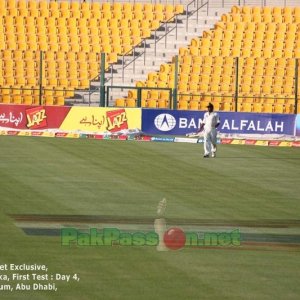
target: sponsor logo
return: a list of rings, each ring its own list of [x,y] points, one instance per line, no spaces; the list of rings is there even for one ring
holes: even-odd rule
[[[43,107],[39,106],[40,107],[29,108],[31,109],[26,109],[27,127],[31,129],[35,129],[47,127],[47,117],[45,109]]]
[[[164,113],[157,116],[156,117],[154,121],[155,126],[158,130],[166,132],[167,131],[169,131],[175,128],[176,124],[176,120],[175,117],[170,114]]]
[[[19,131],[7,131],[7,135],[13,135],[11,136],[18,135]]]
[[[62,132],[57,132],[56,134],[55,132],[55,137],[67,137],[68,133]]]
[[[111,132],[114,132],[119,131],[124,129],[128,129],[128,120],[127,118],[125,109],[118,109],[120,110],[115,110],[109,111],[106,113],[107,121],[107,130]]]
[[[245,144],[245,140],[235,139],[233,139],[231,143],[232,144],[238,145],[242,145]]]
[[[9,114],[6,114],[5,112],[0,114],[0,123],[4,124],[15,125],[13,126],[18,127],[21,123],[23,119],[23,113],[21,112],[20,111],[19,116],[15,116],[13,112],[9,112]]]
[[[295,147],[300,147],[300,142],[296,141],[294,141],[293,143],[292,141],[292,146]]]
[[[139,136],[129,137],[128,140],[144,141],[151,141],[152,137],[150,136],[141,136],[137,135]]]
[[[233,140],[234,139],[225,139],[227,138],[221,140],[222,142],[222,144],[231,144]]]
[[[31,132],[31,136],[43,136],[43,132]]]
[[[279,146],[280,142],[281,141],[269,141],[269,146]]]
[[[286,141],[281,141],[279,145],[279,147],[291,147],[292,146],[292,142]]]
[[[262,132],[266,133],[273,132],[277,132],[284,133],[284,122],[280,121],[272,120],[265,122],[262,120],[242,120],[228,119],[224,119],[221,125],[221,132],[231,131],[244,132]],[[179,122],[178,127],[184,129],[195,129],[199,128],[202,122],[202,118],[179,118]]]
[[[257,140],[255,144],[257,147],[257,145],[260,146],[268,146],[268,141]]]
[[[272,120],[265,122],[262,120],[247,120],[249,119],[236,120],[232,119],[232,120],[225,119],[223,124],[222,125],[222,130],[227,129],[225,130],[236,131],[245,131],[266,132],[284,132],[284,122],[282,121],[278,121]]]
[[[161,142],[173,142],[174,140],[174,138],[162,137],[152,137],[151,139],[152,141]]]

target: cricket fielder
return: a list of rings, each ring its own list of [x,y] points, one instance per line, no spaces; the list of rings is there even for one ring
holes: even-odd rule
[[[212,103],[209,103],[207,107],[209,109],[208,110],[204,115],[203,121],[200,127],[199,132],[203,130],[204,128],[204,158],[209,158],[210,153],[211,153],[211,157],[216,157],[217,145],[217,128],[220,124],[220,120],[219,115],[215,112],[213,111],[214,107]]]

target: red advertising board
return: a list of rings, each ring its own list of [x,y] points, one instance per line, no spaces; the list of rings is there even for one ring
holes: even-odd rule
[[[53,106],[37,106],[15,105],[0,105],[0,127],[3,127],[17,129],[28,129],[32,130],[41,129],[50,129],[59,128],[63,121],[66,117],[71,107]]]

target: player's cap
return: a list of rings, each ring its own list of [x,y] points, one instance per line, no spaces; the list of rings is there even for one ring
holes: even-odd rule
[[[211,103],[210,102],[207,106],[207,108],[212,107],[210,108],[214,108],[213,104]]]

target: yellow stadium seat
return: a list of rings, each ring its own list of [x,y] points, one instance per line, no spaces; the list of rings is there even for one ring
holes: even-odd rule
[[[28,105],[32,105],[33,103],[33,97],[30,95],[23,95],[23,102],[22,100],[23,104]]]
[[[39,95],[33,95],[32,97],[33,103],[31,104],[40,105],[38,104],[43,104],[43,100],[42,98],[40,102],[40,98]]]
[[[123,98],[118,98],[117,100],[116,98],[115,105],[115,106],[120,107],[125,107],[125,99]]]
[[[44,104],[47,105],[53,105],[54,103],[54,99],[52,95],[46,95],[44,100],[45,100]]]
[[[141,107],[143,107],[143,108],[147,107],[147,101],[144,99],[142,99],[141,102]]]
[[[202,99],[207,102],[213,102],[214,96],[214,94],[209,92],[202,94]]]
[[[168,108],[168,101],[163,99],[161,99],[157,101],[158,105],[158,108]]]
[[[17,61],[23,61],[23,51],[19,50],[14,50],[16,51],[13,51],[12,55],[14,60]]]
[[[178,109],[183,110],[188,110],[188,102],[184,100],[179,100],[178,107]]]
[[[295,7],[294,10],[294,15],[293,15],[295,23],[299,23],[300,21],[300,8],[299,7]]]
[[[273,15],[273,22],[278,23],[280,23],[284,21],[284,18],[282,14],[277,14]]]
[[[265,103],[263,104],[263,108],[262,112],[267,113],[272,113],[273,111],[273,104],[269,103]]]
[[[6,8],[6,1],[5,0],[1,0],[0,3],[0,16],[2,16],[6,15],[6,11],[7,13]]]
[[[38,2],[38,6],[39,14],[40,17],[49,17],[49,15],[48,2],[46,1],[42,0]]]
[[[28,6],[27,4],[28,12],[29,16],[34,18],[39,16],[39,11],[37,6],[37,2],[35,0],[32,0],[28,1]]]
[[[133,6],[133,12],[143,12],[143,4],[138,2],[136,3],[134,3]]]
[[[246,102],[241,104],[243,105],[242,106],[241,111],[246,112],[252,112],[252,103]],[[249,101],[249,99],[246,100]]]
[[[11,86],[2,84],[2,86],[0,88],[1,92],[0,95],[11,95],[11,88],[12,88]]]
[[[75,18],[79,19],[81,16],[80,10],[80,6],[79,2],[73,1],[72,2],[71,1],[69,5],[70,7],[71,15],[74,19]]]
[[[164,12],[164,8],[163,4],[159,3],[155,3],[154,6],[154,11],[157,13],[163,13]]]
[[[114,2],[113,4],[113,8],[112,6],[113,11],[121,11],[122,12],[123,5],[121,4],[123,3],[118,2]]]
[[[188,107],[192,110],[199,110],[199,102],[194,100],[191,100],[189,103],[190,107]]]
[[[295,110],[294,105],[292,104],[287,104],[286,106],[285,104],[284,113],[290,114],[293,114]]]
[[[157,108],[158,106],[158,100],[152,99],[148,99],[147,102],[147,107],[150,108]]]
[[[51,1],[49,4],[49,9],[51,17],[58,18],[60,15],[59,7],[59,3],[55,1]]]
[[[178,5],[175,5],[175,11],[174,9],[175,14],[183,14],[184,12],[184,6],[180,4],[176,4]]]
[[[233,111],[233,104],[227,100],[227,99],[226,97],[223,103],[223,108],[221,108],[225,111]]]
[[[59,9],[60,11],[60,16],[64,18],[69,18],[71,16],[71,12],[69,8],[69,1],[62,1],[61,0]]]
[[[126,101],[126,106],[129,107],[136,107],[136,100],[132,98],[127,98]]]
[[[12,7],[7,7],[7,11],[8,15],[12,16],[14,17],[18,15],[18,8],[15,6],[10,6]]]
[[[12,98],[12,102],[15,104],[21,104],[22,102],[22,96],[19,94],[15,95],[13,95]]]
[[[111,19],[112,17],[112,11],[110,10],[106,10],[102,11],[102,16],[107,19]]]
[[[33,76],[27,76],[26,79],[26,85],[32,86],[36,86],[38,83],[37,78]]]
[[[123,15],[128,17],[128,16],[132,15],[133,10],[133,6],[132,4],[128,2],[124,2],[123,5],[122,9],[123,13]]]
[[[94,2],[94,0],[91,4],[90,11],[91,9],[91,17],[98,19],[100,19],[102,17],[101,8],[101,4],[98,2]]]
[[[26,85],[22,85],[24,86],[20,86],[21,90],[21,94],[22,94],[24,100],[25,95],[26,96],[32,96],[32,92],[31,87],[30,87]]]
[[[148,95],[148,100],[151,99],[155,100],[156,102],[159,98],[159,90],[149,90]]]
[[[179,101],[185,101],[190,102],[188,101],[193,100],[198,101],[200,98],[200,96],[196,96],[189,94],[183,93],[185,94],[179,94],[178,97]],[[194,97],[198,99],[193,99]]]
[[[253,112],[260,113],[262,112],[262,103],[253,103]]]
[[[284,113],[284,105],[282,104],[276,104],[278,103],[274,104],[274,113],[276,113],[280,114]]]
[[[210,102],[206,101],[201,100],[199,104],[199,109],[202,110],[207,110],[207,106],[209,103]]]
[[[152,13],[154,10],[154,6],[150,3],[145,3],[143,7],[143,11],[147,13]]]
[[[60,105],[60,106],[64,105],[64,97],[62,96],[56,96],[55,99],[55,103],[56,105]]]
[[[10,94],[2,94],[1,96],[0,94],[1,102],[7,104],[8,104],[12,102],[12,99]]]
[[[84,3],[83,1],[80,5],[81,18],[83,18],[90,19],[91,15],[90,4],[84,1]]]

